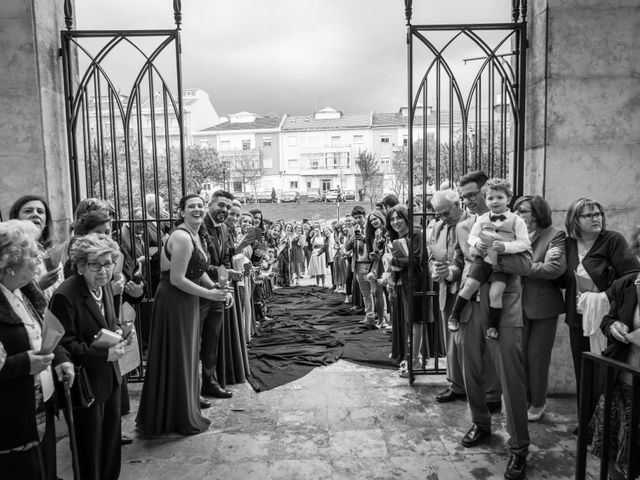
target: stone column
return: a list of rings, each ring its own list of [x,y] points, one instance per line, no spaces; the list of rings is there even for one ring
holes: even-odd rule
[[[640,11],[637,0],[529,0],[529,45],[527,67],[527,95],[525,175],[525,193],[543,195],[554,210],[554,224],[563,229],[567,207],[577,198],[586,197],[597,199],[605,206],[608,228],[628,235],[633,225],[640,224],[640,83],[638,79],[640,60]],[[557,392],[576,392],[568,339],[568,331],[562,319],[554,349],[551,380],[551,390]]]
[[[8,219],[9,209],[14,200],[25,194],[40,194],[49,202],[58,238],[65,238],[71,217],[71,206],[69,174],[65,127],[64,100],[61,60],[59,56],[60,30],[64,28],[62,1],[40,0],[2,0],[0,15],[0,110],[0,203],[3,219]]]

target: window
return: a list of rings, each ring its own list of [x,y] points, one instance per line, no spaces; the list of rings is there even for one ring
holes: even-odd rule
[[[250,150],[251,148],[251,141],[249,140],[242,140],[242,150]]]
[[[324,179],[321,181],[322,185],[322,191],[327,191],[331,189],[331,180],[329,179]]]
[[[272,141],[271,137],[263,137],[262,142],[263,149],[265,147],[271,147],[272,145]]]
[[[230,150],[230,141],[228,140],[222,140],[220,143],[220,150],[223,151]]]
[[[331,145],[332,147],[336,147],[341,145],[341,137],[339,136],[331,136]]]
[[[390,166],[390,157],[386,156],[384,156],[380,158],[380,165],[384,167],[386,167]]]
[[[273,168],[273,160],[270,158],[265,158],[263,161],[263,168],[268,169]]]
[[[363,144],[364,142],[363,135],[354,135],[353,139],[353,143],[356,144]]]
[[[238,192],[242,192],[243,184],[243,182],[241,181],[234,181],[233,184],[233,191],[237,193]]]
[[[297,137],[295,136],[289,136],[288,139],[288,146],[296,146],[297,144]]]
[[[298,189],[298,181],[290,181],[289,184],[289,188],[292,189]]]
[[[293,169],[297,170],[299,165],[298,164],[298,159],[294,158],[295,159],[289,159],[288,162],[288,169]]]
[[[381,135],[380,139],[380,143],[390,143],[390,136],[388,135]]]
[[[405,147],[409,146],[408,145],[408,136],[406,135],[403,136],[403,141],[402,145]]]
[[[311,181],[307,181],[306,184],[308,189],[311,188],[312,183]]]

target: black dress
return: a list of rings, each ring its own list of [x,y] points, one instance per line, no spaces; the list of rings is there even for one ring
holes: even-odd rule
[[[136,422],[142,434],[155,435],[174,432],[185,435],[201,433],[208,429],[210,420],[202,416],[199,405],[199,347],[200,343],[199,328],[199,297],[184,292],[171,284],[168,270],[161,273],[160,281],[153,306],[146,375]],[[187,269],[186,278],[196,283],[207,269],[208,261],[206,254],[200,250],[192,238],[193,250]],[[170,260],[170,253],[165,249],[165,253]]]

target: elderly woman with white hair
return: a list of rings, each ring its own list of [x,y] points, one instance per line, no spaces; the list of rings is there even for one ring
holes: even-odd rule
[[[51,299],[50,309],[63,324],[65,333],[61,343],[69,352],[74,363],[85,368],[96,402],[85,408],[75,408],[73,412],[81,477],[102,480],[117,479],[120,473],[121,461],[121,399],[120,388],[122,377],[117,360],[123,355],[126,342],[133,340],[133,335],[109,347],[95,346],[94,337],[103,329],[122,334],[116,319],[111,284],[111,279],[120,250],[116,242],[104,234],[92,233],[76,238],[70,250],[70,259],[75,267],[75,273],[62,283]]]
[[[74,370],[64,349],[59,345],[50,353],[42,353],[43,314],[47,302],[34,281],[41,252],[37,241],[41,232],[31,221],[11,220],[0,224],[0,467],[0,473],[3,479],[56,479],[56,472],[54,416],[57,410],[54,380],[51,364],[60,366],[56,368],[60,377],[66,373],[69,386],[73,383]]]

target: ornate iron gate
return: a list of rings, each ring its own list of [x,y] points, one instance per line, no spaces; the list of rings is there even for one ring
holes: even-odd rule
[[[151,257],[157,254],[157,246],[161,245],[163,233],[172,222],[174,207],[186,190],[184,116],[182,92],[180,35],[181,13],[181,0],[172,1],[176,29],[160,30],[73,30],[72,1],[64,0],[66,30],[61,31],[61,54],[63,65],[67,135],[73,208],[84,198],[95,197],[108,201],[112,208],[113,228],[123,243],[129,242],[131,255],[137,257],[135,244],[141,245],[145,257],[143,274],[146,278],[147,294],[141,308],[144,316],[153,299],[154,274]],[[139,341],[143,338],[145,328],[138,325]],[[135,238],[136,225],[141,233],[141,239]],[[169,207],[164,210],[164,199]],[[145,205],[148,195],[150,206]]]
[[[411,24],[412,0],[404,0],[407,31],[408,90],[408,154],[409,198],[414,198],[414,194],[427,197],[445,181],[453,188],[457,179],[469,171],[484,170],[487,175],[511,179],[515,195],[521,195],[523,188],[526,28],[527,0],[512,0],[512,23],[449,25],[415,25]],[[439,344],[445,337],[436,311],[436,320],[431,331],[430,345],[435,361],[433,365],[415,373],[409,360],[410,383],[414,382],[415,374],[445,374],[446,366],[440,362],[441,352]],[[434,216],[424,201],[419,209],[409,204],[409,217],[422,219],[423,249],[426,253],[427,224]],[[423,313],[432,308],[432,301],[436,294],[433,286],[424,275],[421,292]],[[410,352],[414,341],[412,330],[408,328]],[[423,268],[429,268],[425,254]],[[412,264],[409,272],[411,285]]]

